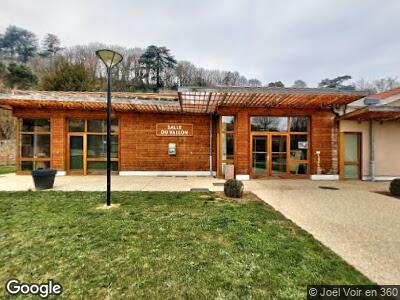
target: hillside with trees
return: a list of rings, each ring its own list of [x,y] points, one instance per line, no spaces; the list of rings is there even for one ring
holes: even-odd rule
[[[167,47],[153,45],[143,48],[136,47],[128,48],[115,45],[107,45],[96,43],[85,45],[78,45],[71,47],[63,47],[59,38],[55,35],[48,33],[40,43],[35,34],[25,29],[10,25],[0,36],[0,80],[4,87],[15,89],[61,90],[84,91],[95,91],[104,90],[105,84],[103,66],[95,55],[95,51],[102,48],[111,48],[121,53],[124,57],[124,61],[113,70],[113,90],[118,91],[156,91],[160,89],[175,89],[179,86],[262,86],[258,79],[248,79],[236,71],[210,70],[196,66],[190,62],[177,60]]]
[[[113,70],[113,90],[118,91],[156,91],[160,89],[176,89],[180,86],[214,86],[285,87],[284,83],[278,80],[263,84],[257,77],[248,79],[237,71],[212,70],[199,67],[188,61],[177,60],[166,46],[151,45],[146,48],[136,47],[128,48],[115,45],[106,45],[98,43],[68,47],[63,47],[61,41],[56,35],[49,33],[40,42],[36,34],[25,29],[10,24],[0,36],[0,88],[18,89],[89,91],[101,91],[105,89],[104,71],[103,66],[95,54],[96,50],[103,48],[111,48],[121,53],[124,57],[124,61]],[[344,84],[351,79],[351,75],[344,75],[331,79],[325,78],[319,83],[319,87],[343,89],[367,89],[372,91],[379,92],[399,86],[400,82],[395,78],[383,78],[369,81],[362,79],[356,82]],[[304,80],[298,79],[290,86],[298,88],[306,88],[307,84]]]
[[[0,90],[20,89],[66,91],[104,91],[106,87],[104,67],[95,54],[96,49],[111,48],[121,53],[125,59],[113,70],[113,90],[126,92],[149,91],[157,91],[161,89],[175,90],[180,86],[214,87],[212,86],[285,87],[284,83],[279,80],[264,83],[256,78],[248,79],[237,71],[211,70],[196,66],[189,61],[178,60],[166,46],[151,45],[146,48],[136,47],[127,48],[116,45],[108,45],[97,43],[67,47],[62,47],[62,42],[56,35],[49,33],[40,42],[36,34],[25,29],[10,24],[0,36]],[[373,92],[380,92],[400,86],[398,79],[389,77],[375,80],[361,80],[351,83],[351,75],[343,75],[332,79],[326,78],[321,81],[318,86],[324,88],[349,89],[369,90]],[[10,139],[13,135],[13,128],[10,113],[2,111],[0,115],[0,139]],[[290,86],[297,88],[307,88],[307,84],[304,80],[298,79]]]

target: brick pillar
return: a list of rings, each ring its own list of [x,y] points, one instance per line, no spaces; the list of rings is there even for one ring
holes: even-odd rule
[[[51,118],[51,152],[52,168],[58,170],[63,171],[67,171],[67,162],[66,158],[67,152],[67,143],[66,139],[67,137],[65,131],[65,117],[61,114],[55,114]]]
[[[250,163],[249,160],[249,136],[250,132],[249,127],[248,111],[239,111],[237,115],[236,139],[236,158],[235,162],[236,164],[235,173],[241,175],[250,175],[249,168]]]

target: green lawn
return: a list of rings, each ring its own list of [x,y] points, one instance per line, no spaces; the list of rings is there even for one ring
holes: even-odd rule
[[[185,298],[198,299],[213,298],[226,299],[251,298],[304,299],[307,284],[369,284],[369,280],[312,237],[270,207],[248,195],[247,200],[239,202],[216,198],[216,194],[149,192],[113,192],[113,201],[121,204],[120,208],[109,210],[96,210],[96,206],[104,201],[105,193],[73,192],[22,192],[10,193],[2,192],[0,198],[0,297],[5,297],[4,285],[7,279],[14,277],[26,282],[46,282],[50,277],[64,286],[63,299],[152,299]],[[205,199],[206,194],[212,199]]]
[[[0,174],[12,173],[16,171],[16,170],[15,166],[11,165],[7,165],[9,166],[0,166]]]

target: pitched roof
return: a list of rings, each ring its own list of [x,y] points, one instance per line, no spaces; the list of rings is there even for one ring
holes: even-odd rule
[[[372,95],[370,95],[371,98],[382,99],[383,99],[396,95],[400,95],[400,87],[399,87],[397,88],[396,88],[383,92]]]
[[[341,120],[350,120],[365,121],[369,120],[386,121],[392,121],[400,119],[400,106],[370,106],[359,109],[353,111],[344,115],[339,118]]]

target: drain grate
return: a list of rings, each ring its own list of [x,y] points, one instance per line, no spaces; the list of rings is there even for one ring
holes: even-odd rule
[[[319,186],[320,189],[329,190],[339,190],[339,188],[327,186]]]
[[[193,192],[210,192],[208,188],[191,188],[190,191]]]
[[[224,186],[224,183],[222,182],[214,182],[213,185],[216,186]]]

